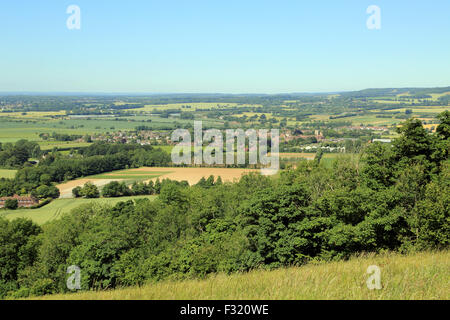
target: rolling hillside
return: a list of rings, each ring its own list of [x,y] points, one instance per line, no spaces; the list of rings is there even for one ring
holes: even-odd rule
[[[141,198],[148,198],[152,199],[157,196],[134,196],[132,197],[106,198],[92,199],[76,199],[72,198],[68,199],[58,199],[53,201],[47,205],[37,209],[28,209],[6,210],[0,210],[0,216],[10,220],[18,218],[27,218],[40,225],[58,218],[63,214],[67,213],[76,208],[84,204],[90,203],[103,204],[108,204],[112,206],[119,202],[124,201]]]
[[[389,253],[383,255],[359,257],[345,262],[335,262],[309,265],[271,271],[255,271],[243,274],[225,275],[221,274],[202,280],[166,281],[141,287],[99,292],[84,292],[73,294],[46,296],[38,299],[78,299],[84,300],[121,299],[129,300],[140,299],[158,300],[174,299],[179,300],[228,299],[237,300],[255,299],[271,300],[284,299],[288,300],[307,299],[450,299],[450,250],[440,252],[426,252],[405,256]],[[366,282],[368,278],[367,268],[372,265],[377,265],[381,270],[381,290],[368,290]]]

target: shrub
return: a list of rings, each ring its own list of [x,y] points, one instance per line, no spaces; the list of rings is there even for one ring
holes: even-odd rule
[[[7,199],[5,202],[5,209],[14,210],[16,210],[18,207],[18,200],[16,199]]]

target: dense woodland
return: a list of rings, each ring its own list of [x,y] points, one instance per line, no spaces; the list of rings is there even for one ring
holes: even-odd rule
[[[33,146],[36,144],[22,140],[13,145],[8,146],[4,151],[0,152],[0,158],[1,160],[4,153],[10,157],[5,159],[5,163],[16,163],[19,168],[14,179],[0,179],[0,196],[11,196],[15,194],[24,194],[32,192],[40,187],[45,186],[51,187],[55,183],[72,180],[77,178],[116,170],[146,166],[167,166],[171,160],[170,155],[166,152],[160,149],[156,149],[150,146],[143,146],[136,144],[119,144],[95,143],[86,148],[80,150],[76,156],[63,156],[58,153],[55,155],[51,153],[41,157],[37,165],[26,165],[31,151],[36,150],[27,146]],[[23,156],[18,157],[19,151],[23,150]]]
[[[316,161],[300,161],[295,168],[285,170],[276,178],[257,175],[245,175],[238,184],[209,182],[190,187],[179,183],[167,183],[161,187],[160,194],[154,202],[146,199],[119,203],[115,206],[85,206],[41,227],[28,220],[18,219],[11,222],[0,218],[0,296],[24,297],[66,291],[67,268],[74,264],[81,268],[82,286],[84,290],[110,289],[124,286],[141,285],[150,281],[199,277],[218,272],[230,273],[247,271],[257,268],[271,268],[347,258],[356,253],[389,251],[410,252],[415,250],[448,248],[450,232],[450,112],[440,114],[437,133],[429,133],[419,120],[409,119],[399,130],[400,136],[391,144],[372,143],[363,149],[360,162],[336,161],[331,169]],[[36,167],[21,169],[16,177],[18,181],[38,183],[33,177],[48,174],[50,181],[61,181],[68,172],[72,178],[80,174],[90,174],[98,168],[113,170],[122,165],[131,165],[120,152],[109,154],[108,148],[98,147],[87,153],[89,160],[49,160]],[[140,159],[137,153],[156,152],[152,150],[127,150],[133,153],[133,161]]]

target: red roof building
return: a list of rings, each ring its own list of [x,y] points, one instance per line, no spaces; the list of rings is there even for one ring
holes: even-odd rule
[[[4,197],[0,198],[0,208],[4,208],[6,200],[17,200],[18,204],[18,207],[31,207],[36,205],[39,204],[39,201],[35,198],[31,196],[21,196],[15,195],[12,197]]]

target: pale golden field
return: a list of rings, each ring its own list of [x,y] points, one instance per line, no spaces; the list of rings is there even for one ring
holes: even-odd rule
[[[128,109],[130,111],[135,111],[140,112],[138,111],[150,112],[154,110],[172,110],[179,109],[179,111],[195,111],[198,109],[214,109],[218,108],[243,107],[261,107],[261,105],[251,104],[226,103],[219,103],[177,103],[158,105],[146,105],[142,108]],[[186,106],[186,105],[192,108],[182,108],[182,106]]]
[[[249,299],[262,300],[275,300],[282,299],[286,300],[321,299],[333,300],[350,299],[376,300],[391,299],[412,300],[435,299],[446,300],[450,298],[450,251],[419,253],[407,256],[390,253],[376,256],[372,255],[354,258],[344,262],[336,262],[320,264],[311,264],[301,267],[280,269],[272,271],[254,271],[249,273],[229,275],[219,274],[204,280],[166,281],[141,287],[137,287],[99,292],[82,292],[74,294],[57,295],[41,297],[37,299],[58,300],[163,300],[207,300],[211,299],[226,300],[245,300]],[[369,290],[366,283],[368,278],[367,269],[370,265],[377,265],[381,270],[381,280],[382,290]]]
[[[112,181],[147,181],[154,180],[152,181],[167,179],[178,181],[187,181],[191,186],[199,182],[201,178],[207,178],[211,175],[215,176],[216,178],[220,176],[223,182],[232,182],[240,179],[245,174],[252,172],[262,172],[258,169],[221,168],[187,168],[165,167],[142,167],[142,168],[123,170],[115,172],[106,173],[84,178],[71,181],[57,185],[57,186],[60,191],[60,198],[68,198],[72,197],[72,189],[78,186],[83,186],[85,183],[90,182],[99,187],[102,187]],[[149,180],[145,178],[149,176]]]
[[[296,158],[310,160],[314,160],[315,156],[315,153],[279,153],[280,160],[281,159],[287,159]]]
[[[90,182],[98,187],[104,186],[105,185],[112,181],[120,181],[120,179],[91,179],[85,178],[87,179],[79,179],[71,181],[61,184],[57,185],[58,190],[59,188],[60,194],[60,198],[71,198],[72,196],[72,189],[78,186],[82,187],[85,183]]]
[[[241,178],[243,174],[254,172],[260,172],[260,170],[256,169],[223,168],[169,168],[157,167],[147,168],[143,167],[145,168],[131,169],[126,172],[130,173],[142,171],[146,172],[153,171],[159,172],[160,176],[151,180],[155,181],[159,178],[160,180],[164,179],[168,179],[172,180],[181,181],[185,180],[191,185],[195,184],[199,182],[202,177],[207,178],[211,175],[216,177],[220,176],[223,182],[232,182]],[[162,173],[167,171],[167,174]]]

